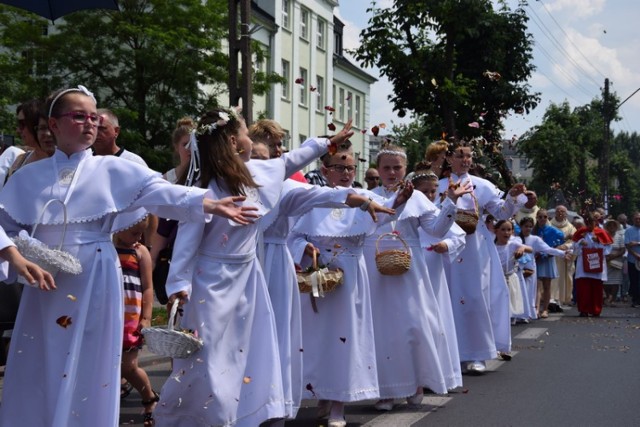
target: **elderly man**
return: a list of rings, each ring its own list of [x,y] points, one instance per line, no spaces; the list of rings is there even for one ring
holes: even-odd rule
[[[572,300],[573,281],[573,277],[575,266],[573,260],[568,261],[562,257],[556,257],[558,273],[558,278],[552,280],[551,285],[551,295],[552,299],[563,305],[570,305]],[[572,247],[572,237],[576,230],[567,216],[567,208],[562,205],[557,205],[555,211],[555,216],[549,223],[563,232],[565,243],[556,248],[564,251]]]
[[[95,142],[92,147],[95,155],[113,155],[142,165],[148,167],[145,161],[138,155],[118,146],[117,139],[120,133],[120,128],[118,118],[111,110],[105,109],[99,109],[98,114],[102,117],[103,121],[98,127],[98,132]]]
[[[373,168],[369,168],[365,173],[365,177],[364,179],[367,185],[367,190],[372,190],[378,187],[380,183],[380,178],[377,169]]]

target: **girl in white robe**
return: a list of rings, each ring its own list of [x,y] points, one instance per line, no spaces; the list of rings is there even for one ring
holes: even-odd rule
[[[532,253],[533,249],[523,244],[517,239],[512,239],[513,230],[513,226],[511,222],[507,220],[500,220],[495,225],[495,242],[500,262],[506,281],[509,292],[509,305],[510,317],[515,320],[515,317],[524,315],[525,299],[522,292],[521,284],[524,280],[522,277],[517,260],[526,253]]]
[[[381,400],[375,404],[378,410],[392,410],[395,398],[407,398],[408,404],[420,404],[423,396],[423,387],[427,387],[436,393],[447,393],[447,388],[437,348],[446,346],[439,310],[419,237],[419,229],[441,238],[447,233],[454,222],[456,195],[451,187],[451,200],[443,204],[442,214],[438,215],[436,206],[420,192],[415,192],[407,202],[398,218],[377,228],[376,232],[366,237],[364,257],[368,268],[380,393]],[[406,173],[406,154],[402,148],[389,145],[379,152],[377,159],[379,174],[383,185],[373,191],[384,197],[390,197],[401,182]],[[380,274],[376,267],[376,250],[402,249],[403,245],[399,239],[383,235],[387,233],[397,234],[406,244],[411,255],[411,267],[406,273],[396,276],[387,276]],[[460,194],[464,193],[464,187],[459,187]]]
[[[317,208],[299,218],[292,231],[289,244],[294,261],[300,264],[304,255],[316,251],[319,255],[319,263],[327,265],[332,269],[339,268],[344,271],[344,283],[322,298],[315,298],[315,305],[305,296],[301,299],[303,340],[304,383],[308,398],[320,399],[318,417],[329,416],[328,427],[345,427],[344,402],[349,402],[377,398],[379,394],[376,363],[374,336],[367,269],[363,257],[364,237],[375,229],[375,223],[360,210]],[[339,152],[333,156],[323,158],[322,170],[330,186],[350,187],[355,176],[356,165],[352,153]],[[374,193],[364,192],[374,198]],[[401,203],[398,196],[394,203]]]
[[[239,228],[224,220],[214,220],[208,224],[180,224],[174,247],[174,254],[166,287],[171,300],[180,299],[184,309],[182,327],[197,331],[204,344],[202,349],[189,358],[174,361],[172,374],[162,389],[161,400],[156,410],[156,426],[256,426],[267,420],[283,418],[286,414],[275,320],[262,270],[256,255],[258,223]],[[192,159],[199,160],[201,171],[199,181],[217,195],[248,194],[248,202],[257,206],[260,214],[266,214],[278,203],[285,178],[326,151],[327,139],[313,140],[311,145],[293,151],[285,158],[248,162],[252,145],[244,120],[233,110],[214,110],[203,116],[192,140]],[[332,138],[335,143],[345,141],[352,133],[348,122],[344,129]]]
[[[360,206],[367,201],[367,197],[355,194],[353,189],[345,188],[336,189],[311,185],[288,179],[284,184],[282,195],[278,205],[259,221],[260,228],[264,230],[262,238],[263,254],[259,255],[267,284],[276,322],[285,400],[286,418],[294,419],[300,406],[302,395],[302,340],[300,300],[294,263],[286,242],[291,228],[295,222],[293,218],[301,215],[315,207],[324,207],[343,208],[347,206]],[[375,202],[371,202],[370,208],[380,208]]]
[[[0,224],[10,233],[39,224],[35,237],[50,246],[59,246],[78,258],[82,266],[82,273],[75,275],[60,273],[56,276],[56,292],[44,292],[34,287],[25,287],[14,331],[4,383],[3,400],[0,410],[0,426],[56,427],[117,426],[119,417],[120,389],[120,366],[122,346],[123,304],[122,273],[110,233],[127,228],[147,215],[147,210],[169,218],[203,222],[211,217],[208,213],[224,212],[242,222],[248,222],[245,208],[238,207],[228,198],[226,206],[204,197],[210,194],[205,190],[170,185],[152,170],[109,156],[93,156],[88,148],[94,143],[100,121],[93,96],[83,87],[56,92],[48,102],[49,126],[56,138],[58,148],[52,157],[25,166],[15,173],[0,193]],[[68,224],[65,231],[62,207],[55,203],[40,217],[44,206],[51,198],[65,201]]]
[[[525,264],[521,265],[523,272],[524,291],[528,294],[525,300],[529,303],[525,308],[523,316],[516,316],[517,320],[533,320],[538,318],[538,311],[536,307],[537,291],[537,279],[535,258],[531,257]],[[544,242],[541,237],[531,234],[534,226],[533,218],[524,217],[519,223],[521,231],[520,238],[524,244],[532,248],[534,257],[536,253],[543,253],[550,256],[563,257],[571,260],[571,256],[565,251],[551,247]]]
[[[474,230],[467,233],[465,249],[455,261],[446,263],[445,268],[450,289],[461,361],[468,372],[478,374],[486,370],[485,360],[496,358],[497,352],[491,314],[491,287],[490,260],[486,255],[490,244],[485,236]],[[485,209],[495,217],[501,219],[509,219],[526,201],[524,184],[517,184],[510,190],[506,200],[501,199],[502,192],[487,180],[467,174],[472,162],[472,148],[461,144],[453,149],[449,156],[449,161],[452,169],[451,178],[440,179],[438,192],[444,194],[451,182],[471,180],[475,190],[470,194],[460,197],[457,202],[458,209],[473,212],[477,215]],[[508,300],[500,303],[505,306],[497,308],[506,311],[505,319],[507,330],[509,326],[508,308]],[[483,227],[483,223],[476,226]]]
[[[458,225],[454,223],[443,239],[434,236],[419,228],[421,248],[424,248],[424,253],[428,274],[435,294],[440,316],[443,344],[437,345],[440,363],[447,389],[451,390],[462,386],[462,378],[457,339],[450,295],[443,264],[445,256],[451,262],[457,258],[464,248],[466,234]],[[434,203],[438,185],[438,178],[433,172],[417,169],[412,179],[416,190],[422,192]],[[437,209],[438,215],[442,212]]]

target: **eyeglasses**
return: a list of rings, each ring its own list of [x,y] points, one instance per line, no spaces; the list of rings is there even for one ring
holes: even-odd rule
[[[82,112],[67,112],[69,113],[60,114],[56,117],[70,117],[73,122],[77,124],[86,124],[88,120],[94,125],[101,125],[103,121],[103,117],[96,114],[90,114]]]
[[[337,172],[342,173],[348,172],[349,173],[353,173],[356,171],[357,167],[356,165],[346,165],[348,166],[342,165],[329,165],[331,166],[327,166],[327,168],[333,169]]]
[[[365,180],[368,181],[378,181],[380,178],[376,176],[372,177],[365,177]]]
[[[50,133],[50,129],[49,129],[48,125],[39,125],[35,127],[34,128],[35,132],[38,133]]]
[[[17,119],[17,127],[21,130],[25,128],[26,127],[26,123],[25,119]]]

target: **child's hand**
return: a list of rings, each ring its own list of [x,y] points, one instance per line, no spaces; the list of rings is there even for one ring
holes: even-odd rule
[[[437,253],[441,254],[449,252],[448,251],[448,246],[445,241],[441,241],[431,246],[431,250],[432,250]]]
[[[51,274],[41,268],[36,264],[24,258],[15,246],[9,246],[0,251],[0,256],[8,261],[16,270],[19,275],[24,277],[31,285],[37,287],[42,290],[49,290],[56,289],[55,283]]]
[[[525,252],[525,248],[523,247],[519,247],[515,250],[514,255],[514,256],[517,260],[518,259],[523,256]]]
[[[151,323],[149,319],[146,319],[144,318],[140,320],[138,327],[138,331],[140,331],[145,328],[149,328],[151,325]]]

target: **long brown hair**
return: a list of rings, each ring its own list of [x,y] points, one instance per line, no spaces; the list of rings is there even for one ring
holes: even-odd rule
[[[221,108],[217,108],[204,114],[200,119],[196,132],[201,165],[200,186],[206,189],[212,179],[222,188],[226,188],[232,195],[245,195],[245,187],[258,188],[258,184],[254,181],[245,164],[234,150],[229,138],[238,135],[243,119],[234,112]],[[225,125],[219,125],[214,129],[201,130],[208,125],[221,122],[221,113],[228,115],[229,119]]]

